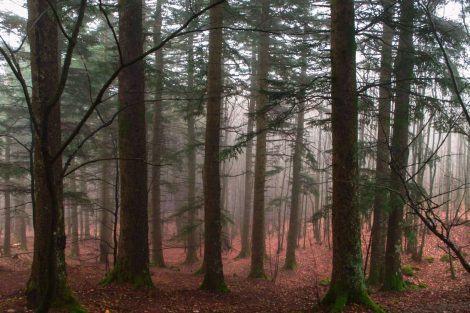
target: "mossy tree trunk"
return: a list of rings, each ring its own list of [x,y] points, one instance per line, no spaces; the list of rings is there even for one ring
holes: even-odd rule
[[[391,168],[390,186],[393,191],[390,194],[390,210],[388,228],[383,289],[388,290],[399,290],[403,289],[404,285],[401,269],[401,242],[403,230],[403,218],[405,187],[403,182],[406,178],[408,159],[409,108],[411,83],[413,76],[413,60],[414,56],[413,41],[413,30],[414,8],[413,0],[404,0],[400,2],[399,43],[395,68],[396,83],[394,121],[391,148],[391,160],[390,164]]]
[[[333,312],[340,312],[347,303],[362,303],[377,311],[382,310],[370,300],[366,290],[362,265],[361,232],[361,222],[357,196],[358,163],[357,154],[357,144],[358,116],[356,82],[355,43],[354,1],[350,0],[340,1],[332,1],[331,49],[332,65],[332,145],[333,187],[332,220],[333,242],[333,267],[330,287],[323,301],[324,304],[333,304]]]
[[[165,265],[163,253],[163,248],[161,208],[161,169],[160,165],[161,161],[161,153],[163,149],[162,105],[163,87],[163,65],[164,59],[163,50],[159,49],[155,54],[156,65],[155,90],[155,97],[153,121],[152,140],[151,191],[152,221],[152,262],[155,266],[164,267]],[[154,45],[160,44],[162,38],[162,8],[163,0],[157,2],[154,19],[153,38]]]
[[[256,96],[256,136],[254,179],[253,215],[252,230],[252,243],[250,277],[255,278],[265,278],[264,268],[265,246],[265,185],[266,161],[267,157],[266,153],[267,123],[267,116],[266,108],[268,104],[268,96],[266,92],[268,84],[269,56],[269,37],[268,32],[260,32],[259,37],[257,83],[258,90]],[[269,25],[269,1],[263,0],[259,2],[261,7],[260,23],[259,28],[267,30]]]
[[[387,219],[389,195],[387,186],[389,181],[390,174],[389,167],[390,154],[389,150],[390,130],[390,113],[392,93],[391,92],[392,66],[392,46],[394,34],[392,27],[394,2],[387,0],[382,1],[383,9],[382,36],[379,97],[379,110],[378,117],[376,171],[376,183],[374,199],[374,204],[373,223],[371,235],[371,262],[368,283],[372,285],[376,285],[382,283],[384,275],[385,257],[385,249],[387,229]]]
[[[221,109],[223,88],[222,85],[222,69],[223,37],[222,32],[224,7],[220,4],[210,9],[209,24],[210,31],[209,36],[209,54],[207,96],[207,110],[205,140],[204,173],[203,181],[204,197],[204,262],[203,260],[204,279],[200,289],[222,292],[228,291],[224,281],[221,240],[222,230],[221,202],[220,161],[219,157],[220,141]],[[215,0],[210,1],[215,4]]]
[[[117,259],[113,269],[108,275],[104,282],[128,283],[140,288],[150,287],[153,285],[149,270],[147,190],[146,137],[145,106],[144,95],[145,88],[144,71],[144,62],[141,60],[123,69],[119,75],[119,105],[121,110],[118,122],[119,133],[120,215],[120,232]],[[142,55],[143,49],[142,0],[119,0],[119,36],[123,62],[128,62]]]

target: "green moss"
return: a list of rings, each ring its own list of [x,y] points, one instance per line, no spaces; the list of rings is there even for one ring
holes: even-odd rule
[[[127,270],[127,266],[123,265],[127,262],[121,260],[117,262],[115,266],[111,272],[107,274],[105,278],[100,283],[104,285],[108,285],[114,283],[128,283],[135,287],[139,289],[148,288],[153,288],[153,283],[148,269],[145,269],[139,273],[132,273]]]
[[[440,259],[441,262],[448,263],[450,262],[450,258],[449,254],[445,254],[441,256]]]
[[[294,259],[294,261],[288,262],[286,262],[283,268],[285,270],[295,270],[297,267],[297,263]]]
[[[203,282],[200,287],[201,290],[211,291],[221,293],[229,293],[230,291],[230,290],[223,280],[222,282],[214,283],[210,283]]]
[[[266,279],[267,279],[267,276],[265,274],[263,269],[253,269],[250,271],[249,278]]]
[[[434,262],[434,258],[430,256],[426,256],[425,258],[424,256],[424,259],[427,263],[432,264]]]
[[[414,270],[410,265],[406,265],[404,266],[403,266],[401,270],[402,270],[403,275],[411,277],[414,276]]]
[[[331,305],[331,309],[330,312],[337,313],[342,312],[345,307],[348,303],[354,303],[363,305],[368,308],[372,311],[376,313],[384,313],[387,311],[378,305],[369,297],[365,288],[356,294],[351,294],[347,291],[341,288],[336,287],[332,285],[326,295],[322,301],[322,304],[327,305]]]
[[[331,282],[331,281],[330,277],[327,277],[325,278],[321,280],[320,280],[319,284],[323,286],[329,286]]]
[[[405,284],[402,277],[401,273],[396,273],[390,277],[386,277],[383,284],[382,289],[382,290],[389,291],[401,291],[405,289]]]

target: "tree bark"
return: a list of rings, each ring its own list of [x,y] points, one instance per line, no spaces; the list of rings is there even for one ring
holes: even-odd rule
[[[33,261],[26,292],[27,304],[38,312],[46,312],[52,307],[60,307],[77,312],[81,309],[72,296],[67,286],[67,279],[64,253],[66,242],[64,227],[63,190],[62,173],[62,155],[56,155],[61,145],[61,130],[60,107],[59,101],[53,102],[59,83],[59,74],[58,27],[50,6],[56,6],[56,0],[29,0],[28,5],[28,36],[31,52],[32,100],[33,117],[36,122],[33,126],[33,149],[34,153],[33,168],[33,173],[35,185],[33,198],[35,205],[34,218],[33,222],[35,231]]]
[[[3,254],[7,257],[11,255],[11,220],[12,222],[11,213],[11,195],[9,190],[10,188],[10,179],[8,174],[7,174],[4,182],[6,187],[6,191],[4,193],[4,211],[5,209],[4,218],[4,227]],[[5,157],[5,163],[8,164],[10,163],[10,152],[11,148],[10,145],[11,144],[10,139],[6,136]]]
[[[403,289],[404,285],[401,269],[401,242],[403,230],[403,216],[405,188],[401,180],[406,178],[406,172],[408,161],[408,147],[409,109],[411,81],[413,77],[413,30],[414,8],[413,0],[404,0],[400,2],[401,10],[399,25],[400,32],[399,37],[399,43],[395,68],[396,75],[395,109],[394,116],[393,133],[391,147],[391,190],[394,190],[390,194],[390,211],[388,226],[385,266],[385,273],[383,289],[388,290],[398,290]]]
[[[161,169],[160,165],[161,161],[161,153],[163,149],[162,105],[163,87],[163,66],[164,58],[162,49],[155,52],[156,66],[156,72],[155,85],[156,83],[155,95],[154,114],[153,118],[152,159],[151,172],[152,178],[151,187],[152,223],[152,263],[156,266],[161,267],[165,267],[163,252],[163,248],[161,208]],[[153,40],[155,45],[159,44],[162,39],[162,8],[163,0],[157,2],[155,14],[154,35]]]
[[[222,229],[221,204],[220,159],[219,159],[222,92],[222,60],[223,50],[222,46],[223,38],[222,32],[223,20],[223,5],[220,4],[210,9],[209,24],[210,31],[209,36],[209,54],[207,96],[207,111],[205,141],[204,172],[203,182],[204,196],[204,229],[205,233],[204,240],[204,278],[201,289],[223,292],[229,291],[224,281],[223,268],[221,250],[221,235]],[[212,4],[216,0],[211,0]]]
[[[267,32],[259,32],[259,39],[257,85],[258,91],[256,95],[256,131],[257,135],[256,140],[254,179],[253,216],[252,229],[252,243],[250,277],[255,278],[265,278],[264,268],[265,246],[265,192],[266,154],[267,120],[265,109],[268,104],[268,96],[266,93],[268,85],[269,55],[269,36]],[[261,9],[261,23],[259,27],[263,29],[267,29],[269,25],[269,2],[265,0],[260,1]]]
[[[332,311],[340,312],[346,304],[351,302],[364,304],[376,311],[382,311],[368,296],[363,275],[361,240],[361,222],[357,196],[358,163],[357,146],[358,115],[356,81],[354,5],[354,1],[350,0],[332,2],[331,48],[332,68],[332,132],[333,148],[332,152],[333,180],[332,224],[333,236],[333,267],[330,287],[322,303],[334,305]]]
[[[119,75],[119,104],[121,111],[118,118],[119,137],[120,199],[120,232],[117,259],[113,269],[105,280],[105,283],[129,283],[139,288],[151,287],[153,284],[150,276],[149,267],[147,192],[146,136],[145,108],[144,93],[145,89],[144,68],[143,60],[123,69]],[[142,0],[119,0],[119,36],[123,62],[128,62],[143,54]]]
[[[376,177],[376,183],[374,199],[374,206],[373,223],[371,235],[371,262],[368,283],[372,285],[383,283],[384,272],[385,252],[387,221],[387,216],[389,200],[389,195],[387,187],[390,175],[389,166],[390,154],[389,150],[390,130],[390,119],[391,101],[392,95],[391,90],[392,68],[392,48],[394,32],[391,26],[393,17],[393,1],[385,0],[382,3],[384,12],[383,15],[383,24],[380,76],[378,125],[377,136]]]

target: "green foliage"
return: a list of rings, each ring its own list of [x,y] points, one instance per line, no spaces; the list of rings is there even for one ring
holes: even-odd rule
[[[414,276],[414,268],[413,270],[412,266],[408,265],[404,265],[404,267],[403,265],[401,269],[403,274],[403,275],[411,277]]]

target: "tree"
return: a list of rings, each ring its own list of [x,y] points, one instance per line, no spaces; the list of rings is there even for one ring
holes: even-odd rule
[[[62,199],[63,188],[62,177],[60,100],[71,56],[85,9],[86,1],[81,2],[79,13],[73,35],[69,39],[68,52],[64,60],[61,75],[59,74],[58,26],[53,13],[57,4],[55,0],[33,0],[28,2],[28,36],[31,52],[32,97],[23,88],[30,111],[32,124],[34,157],[33,163],[34,189],[34,226],[35,232],[33,262],[26,292],[28,306],[39,312],[46,312],[52,307],[62,307],[71,312],[78,312],[82,310],[72,296],[67,286],[67,280],[64,251],[65,247],[64,214]],[[22,79],[20,68],[10,65],[16,76]]]
[[[405,193],[405,186],[402,181],[406,176],[408,161],[408,152],[409,114],[411,83],[413,76],[414,53],[413,40],[413,31],[414,9],[413,1],[409,0],[402,0],[400,4],[399,39],[397,58],[395,65],[396,88],[395,95],[395,107],[393,125],[393,133],[390,152],[391,160],[390,164],[391,170],[390,183],[390,187],[392,191],[390,195],[390,211],[388,225],[387,241],[385,261],[385,275],[383,285],[383,289],[388,290],[399,290],[403,289],[404,285],[401,269],[401,242],[403,230],[403,216]]]
[[[207,108],[205,146],[203,187],[204,192],[204,278],[201,289],[223,292],[227,292],[228,289],[224,281],[221,247],[222,222],[221,209],[220,160],[219,156],[220,152],[220,125],[221,121],[222,85],[222,66],[223,44],[222,25],[223,27],[223,5],[219,4],[210,9],[209,34],[209,56],[207,84]],[[217,0],[212,0],[211,4],[217,3]]]
[[[387,218],[388,206],[388,193],[387,184],[390,175],[389,164],[390,155],[389,150],[390,124],[391,90],[392,66],[392,58],[393,30],[391,25],[393,16],[393,1],[382,1],[383,11],[381,56],[380,75],[379,104],[377,135],[376,182],[374,201],[373,225],[371,235],[371,262],[368,283],[374,285],[382,282],[384,273],[384,268]]]
[[[284,268],[287,269],[294,269],[296,266],[296,257],[295,252],[297,245],[297,238],[299,234],[299,213],[301,189],[302,180],[301,177],[302,164],[304,123],[304,105],[305,97],[300,97],[299,110],[297,114],[297,121],[293,156],[292,167],[292,180],[291,203],[291,209],[287,242],[286,257]],[[302,65],[301,83],[305,84],[306,69],[307,64]],[[303,60],[305,63],[306,59],[304,56]]]
[[[108,275],[104,282],[129,283],[137,287],[151,287],[153,284],[150,276],[149,267],[147,194],[146,133],[144,91],[145,91],[144,62],[140,60],[120,71],[119,77],[119,106],[121,111],[118,118],[120,184],[120,233],[117,259],[113,269]],[[143,55],[142,0],[119,0],[119,40],[122,58],[121,62],[126,63]]]
[[[331,8],[331,31],[332,88],[331,92],[332,98],[332,132],[333,148],[332,152],[333,180],[332,224],[333,230],[333,267],[330,287],[322,302],[326,304],[333,304],[332,312],[340,312],[347,303],[363,303],[375,311],[383,311],[369,298],[365,285],[362,264],[361,233],[361,222],[357,196],[358,162],[357,156],[358,102],[356,86],[355,41],[354,1],[348,0],[346,1],[333,1]]]
[[[5,177],[5,185],[7,186],[7,190],[4,193],[4,206],[5,204],[4,225],[3,252],[5,256],[11,256],[11,223],[12,219],[11,214],[11,194],[9,190],[10,188],[10,178],[8,174]],[[8,137],[6,137],[5,148],[5,163],[9,164],[10,160],[11,144],[11,139]]]
[[[161,153],[163,146],[162,107],[163,85],[163,49],[155,51],[156,68],[155,91],[155,100],[153,121],[152,156],[151,174],[152,180],[151,184],[152,226],[152,262],[159,267],[165,267],[162,244],[162,229],[161,206],[161,192],[160,181],[161,169],[160,165],[161,159]],[[154,45],[159,44],[162,39],[162,8],[163,0],[157,2],[153,32],[154,32]]]
[[[240,258],[244,258],[250,256],[250,241],[249,239],[250,229],[249,229],[251,220],[250,215],[252,214],[253,200],[253,140],[249,139],[246,145],[245,162],[245,178],[244,185],[245,193],[243,211],[243,217],[241,233],[241,250],[238,256]],[[256,96],[256,66],[257,68],[256,59],[256,45],[253,43],[251,59],[251,71],[250,75],[251,79],[250,84],[250,94],[247,120],[247,136],[252,136],[254,125],[253,115],[255,110]]]
[[[266,159],[267,116],[268,94],[267,94],[269,62],[269,37],[268,32],[264,31],[259,33],[257,84],[258,90],[256,94],[256,116],[255,120],[257,137],[256,136],[254,179],[253,213],[252,230],[252,243],[250,277],[255,278],[265,278],[264,268],[265,246],[265,193]],[[269,27],[269,2],[265,0],[260,1],[261,9],[261,22],[260,27],[265,30]]]

